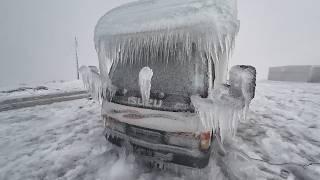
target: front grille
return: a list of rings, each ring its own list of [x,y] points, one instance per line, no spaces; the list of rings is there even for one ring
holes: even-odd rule
[[[166,144],[165,139],[165,137],[166,133],[162,131],[154,130],[146,128],[136,126],[121,122],[111,117],[107,116],[105,116],[106,125],[110,127],[111,129],[119,132],[124,133],[128,136],[138,139],[153,143],[157,143]]]
[[[192,134],[184,133],[170,133],[158,130],[150,129],[124,123],[117,120],[111,117],[105,117],[108,125],[107,126],[113,130],[117,131],[126,135],[127,136],[147,142],[155,144],[160,144],[169,145],[191,149],[197,148],[198,147],[199,139]]]
[[[148,129],[135,126],[129,125],[127,127],[127,135],[135,138],[143,140],[149,142],[154,143],[158,143],[165,144],[164,140],[165,134],[165,133],[159,131],[153,130]]]

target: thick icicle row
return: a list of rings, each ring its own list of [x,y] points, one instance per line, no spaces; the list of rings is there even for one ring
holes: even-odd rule
[[[101,77],[99,73],[93,68],[85,66],[80,67],[80,72],[85,87],[88,91],[92,98],[100,102],[101,102],[101,100],[106,98],[110,100],[111,100],[114,95],[116,91],[116,87],[112,85],[112,83],[109,77]]]
[[[204,63],[211,60],[215,64],[226,61],[228,59],[233,47],[235,34],[234,32],[227,35],[219,35],[219,33],[214,31],[208,32],[198,29],[192,30],[177,29],[179,30],[150,32],[144,33],[126,34],[110,36],[106,36],[98,41],[100,42],[95,45],[98,52],[100,62],[106,63],[106,68],[102,69],[103,74],[109,73],[111,66],[116,67],[118,63],[127,64],[147,64],[153,61],[161,61],[167,64],[169,60],[173,60],[181,62],[181,64],[192,61],[192,53],[195,48],[203,58]]]

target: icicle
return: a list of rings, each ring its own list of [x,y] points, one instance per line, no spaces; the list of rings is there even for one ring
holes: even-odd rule
[[[92,98],[96,100],[101,102],[101,99],[108,98],[110,101],[114,95],[116,91],[116,87],[112,85],[112,83],[108,76],[104,77],[106,76],[101,77],[99,73],[96,70],[96,68],[91,68],[86,66],[82,66],[80,69],[80,73],[82,77],[83,82],[86,89],[88,89],[89,94],[93,97]]]
[[[230,73],[230,77],[231,93],[235,95],[236,96],[240,96],[244,99],[245,107],[243,111],[243,114],[245,118],[249,107],[249,105],[255,94],[256,71],[254,67],[250,66],[235,66],[231,68]]]
[[[145,106],[148,105],[150,96],[151,86],[151,80],[153,76],[153,71],[149,67],[145,67],[141,69],[139,75],[139,83],[141,95],[143,103]]]
[[[228,38],[233,39],[235,35],[234,33],[218,35],[218,30],[215,31],[204,25],[203,29],[187,30],[189,29],[175,29],[168,31],[159,31],[140,33],[115,35],[111,36],[106,36],[100,39],[96,44],[96,48],[98,52],[101,71],[105,71],[103,75],[108,74],[111,68],[116,67],[118,63],[125,64],[148,64],[154,61],[161,61],[166,64],[171,60],[179,61],[182,64],[191,60],[192,60],[192,46],[193,42],[197,47],[197,51],[201,54],[206,54],[207,58],[212,58],[215,62],[225,61],[229,56],[224,54],[229,54],[231,46],[231,44]]]
[[[239,99],[233,98],[225,94],[225,91],[221,91],[217,92],[214,92],[214,99],[204,99],[198,96],[192,96],[191,101],[195,108],[195,109],[199,116],[202,125],[200,131],[209,131],[213,129],[215,132],[220,132],[220,136],[222,141],[228,136],[234,137],[236,133],[238,124],[239,121],[244,119],[243,115],[243,111],[244,107],[243,102]]]
[[[246,119],[246,115],[251,101],[254,97],[256,77],[256,71],[254,67],[250,66],[235,66],[231,68],[230,73],[230,86],[220,86],[216,87],[210,94],[209,92],[209,97],[204,99],[199,96],[192,96],[191,101],[195,109],[199,116],[201,122],[202,128],[201,130],[208,131],[212,129],[220,132],[220,136],[222,141],[228,136],[235,136],[239,121]],[[219,68],[224,69],[222,65],[224,64],[219,64]],[[217,68],[218,75],[224,72],[223,71],[219,72]]]

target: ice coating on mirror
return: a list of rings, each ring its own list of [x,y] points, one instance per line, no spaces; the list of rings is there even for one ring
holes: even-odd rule
[[[237,65],[239,66],[233,66],[230,71],[230,76],[229,80],[230,86],[230,92],[232,95],[243,99],[245,105],[244,110],[244,119],[248,110],[251,101],[254,97],[255,95],[256,69],[251,66],[243,66]]]
[[[143,104],[146,105],[148,104],[150,96],[151,86],[151,80],[153,76],[153,72],[151,68],[147,67],[145,67],[141,69],[139,73],[139,81],[140,91],[142,99]]]
[[[102,103],[102,99],[107,98],[111,100],[115,93],[116,89],[116,87],[112,85],[112,83],[109,77],[104,77],[100,76],[99,72],[97,72],[97,68],[96,67],[92,67],[82,66],[79,70],[80,73],[85,87],[88,91],[92,98]]]

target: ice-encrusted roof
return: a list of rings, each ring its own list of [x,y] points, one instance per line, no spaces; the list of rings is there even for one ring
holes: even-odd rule
[[[235,0],[139,0],[141,1],[132,2],[114,9],[110,11],[101,18],[98,23],[95,30],[95,43],[105,36],[109,36],[125,34],[148,32],[161,30],[168,31],[181,28],[184,29],[191,27],[200,31],[214,31],[223,34],[233,34],[238,31],[239,23],[237,19],[237,9]]]
[[[219,83],[223,82],[226,76],[227,63],[234,46],[235,37],[238,32],[240,23],[237,17],[237,7],[236,0],[141,0],[123,5],[108,12],[98,21],[95,31],[95,46],[98,54],[100,69],[102,76],[107,77],[111,71],[119,62],[127,64],[139,63],[143,61],[146,65],[151,62],[157,61],[161,61],[165,63],[171,61],[193,61],[197,58],[201,58],[204,64],[215,64],[215,83]],[[193,57],[192,52],[197,52],[197,57]],[[209,78],[210,83],[213,78]],[[211,69],[209,74],[212,74]]]

